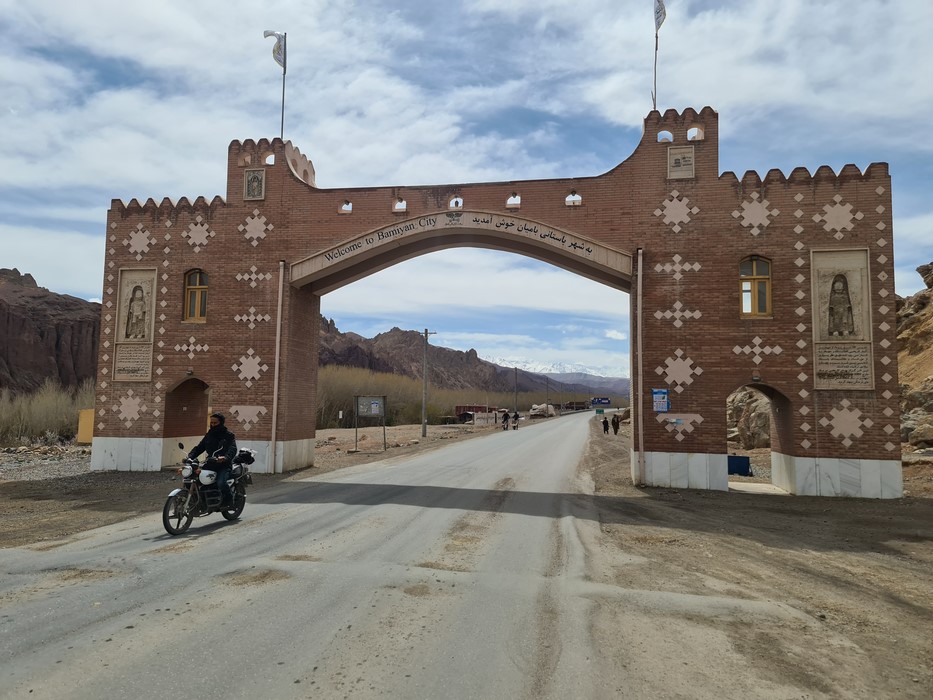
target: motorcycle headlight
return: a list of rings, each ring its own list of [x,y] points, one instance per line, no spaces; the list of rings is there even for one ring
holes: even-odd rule
[[[188,465],[185,465],[182,469],[181,473],[184,478],[188,478],[192,475],[193,471],[192,467]]]

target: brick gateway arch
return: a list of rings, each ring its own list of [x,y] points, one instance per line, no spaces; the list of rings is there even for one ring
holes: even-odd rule
[[[632,478],[652,486],[727,489],[726,399],[737,387],[754,386],[772,401],[772,482],[794,494],[890,498],[902,496],[890,181],[886,164],[810,172],[718,173],[718,114],[709,108],[648,114],[642,140],[629,158],[605,174],[592,177],[407,187],[317,189],[312,162],[291,144],[278,139],[230,143],[226,199],[113,201],[108,214],[93,460],[94,469],[155,470],[178,461],[177,441],[189,443],[203,433],[208,405],[227,414],[240,443],[260,450],[256,470],[281,472],[313,464],[320,295],[404,260],[444,248],[474,246],[514,252],[542,260],[630,293],[633,427]]]

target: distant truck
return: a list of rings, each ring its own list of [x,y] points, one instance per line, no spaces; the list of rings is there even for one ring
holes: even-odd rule
[[[553,405],[549,404],[532,404],[529,413],[529,418],[537,418],[552,417],[557,415],[557,411]]]

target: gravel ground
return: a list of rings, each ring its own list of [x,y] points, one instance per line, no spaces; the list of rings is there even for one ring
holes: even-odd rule
[[[90,471],[90,447],[72,446],[59,446],[49,447],[32,447],[6,448],[0,451],[0,481],[28,481],[77,476]]]

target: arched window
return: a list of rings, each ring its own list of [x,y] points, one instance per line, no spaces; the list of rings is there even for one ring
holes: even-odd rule
[[[745,317],[771,317],[771,264],[768,259],[757,256],[750,256],[740,262],[741,315]]]
[[[208,287],[208,275],[203,270],[195,269],[186,273],[185,280],[185,291],[184,320],[194,322],[206,322],[206,307]]]

